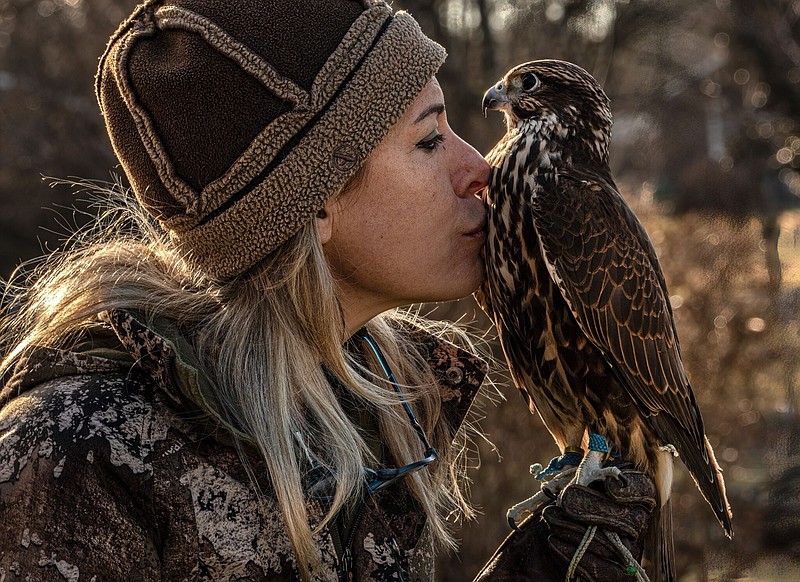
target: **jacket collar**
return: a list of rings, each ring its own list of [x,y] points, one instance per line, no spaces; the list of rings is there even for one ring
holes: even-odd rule
[[[184,335],[173,322],[158,318],[145,325],[130,311],[114,310],[102,313],[100,318],[110,325],[125,348],[133,357],[139,366],[155,379],[163,391],[177,403],[185,403],[186,399],[209,414],[215,422],[237,434],[240,438],[249,439],[212,411],[219,409],[214,393]],[[482,359],[446,341],[437,338],[419,328],[411,328],[406,330],[421,347],[435,375],[440,387],[442,403],[442,413],[446,421],[455,431],[461,425],[487,373],[488,366]]]
[[[70,375],[128,370],[134,365],[155,381],[160,390],[177,405],[193,409],[205,415],[208,432],[218,440],[229,443],[228,431],[248,443],[250,439],[214,411],[221,410],[211,385],[192,349],[185,333],[172,321],[162,318],[149,319],[146,325],[134,311],[110,310],[100,314],[99,319],[108,326],[90,331],[86,342],[73,351],[44,348],[36,350],[27,358],[19,363],[0,394],[0,406],[18,394],[47,380]],[[487,365],[482,359],[446,341],[437,338],[418,327],[403,328],[420,346],[439,384],[443,417],[454,433],[461,425],[487,373]]]

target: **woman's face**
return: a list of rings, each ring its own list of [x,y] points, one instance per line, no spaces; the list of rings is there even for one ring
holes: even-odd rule
[[[442,301],[463,297],[474,291],[482,281],[484,272],[482,250],[485,240],[486,213],[478,194],[488,183],[490,168],[481,155],[452,131],[447,122],[442,91],[437,81],[432,79],[369,157],[363,178],[355,187],[328,204],[325,217],[317,219],[325,254],[339,284],[339,294],[349,331],[353,332],[375,315],[390,308],[417,302]]]

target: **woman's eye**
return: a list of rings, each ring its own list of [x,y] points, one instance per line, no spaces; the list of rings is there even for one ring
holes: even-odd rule
[[[430,136],[417,143],[417,147],[424,150],[431,151],[435,150],[438,146],[444,142],[444,136],[437,132]]]

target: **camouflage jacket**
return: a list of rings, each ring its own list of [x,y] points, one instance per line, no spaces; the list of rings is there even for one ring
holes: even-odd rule
[[[0,393],[0,580],[70,581],[171,580],[297,580],[293,552],[277,505],[267,492],[259,503],[238,455],[221,434],[214,435],[203,405],[202,378],[185,350],[181,333],[170,325],[145,327],[129,312],[104,313],[104,324],[93,330],[87,345],[70,352],[42,348],[18,365]],[[354,580],[431,580],[433,576],[433,544],[425,532],[425,516],[405,485],[397,484],[367,499],[354,522],[351,538]],[[485,363],[454,346],[426,336],[429,361],[441,384],[444,420],[454,431],[460,426],[485,374]],[[337,580],[340,562],[332,530],[325,528],[315,537],[323,559],[323,570],[314,573],[317,580]],[[311,499],[307,505],[312,524],[324,514],[319,504]],[[252,465],[258,476],[264,469],[255,458]]]

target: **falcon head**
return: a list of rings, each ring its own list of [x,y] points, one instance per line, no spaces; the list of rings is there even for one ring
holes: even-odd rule
[[[572,63],[556,60],[539,60],[521,64],[513,68],[485,93],[483,100],[484,115],[487,109],[504,111],[508,131],[517,128],[522,131],[535,133],[548,141],[556,139],[573,155],[598,159],[607,164],[612,122],[609,100],[596,80],[582,68]]]

